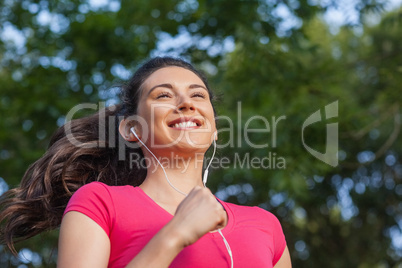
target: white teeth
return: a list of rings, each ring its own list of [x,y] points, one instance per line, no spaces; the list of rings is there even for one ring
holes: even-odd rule
[[[198,125],[194,122],[189,121],[185,122],[177,123],[173,126],[176,128],[187,128],[196,126]]]

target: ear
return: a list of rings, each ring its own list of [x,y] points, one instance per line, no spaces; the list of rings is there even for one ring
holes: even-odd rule
[[[214,134],[214,138],[216,142],[218,139],[218,131],[215,131]]]
[[[126,119],[124,119],[120,122],[119,127],[119,132],[120,134],[125,140],[130,141],[138,141],[137,137],[132,133],[130,129],[133,128],[134,128],[131,120],[129,123]],[[139,137],[141,136],[136,132]]]

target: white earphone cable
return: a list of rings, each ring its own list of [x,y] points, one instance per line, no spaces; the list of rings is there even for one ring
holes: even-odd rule
[[[156,160],[161,167],[163,171],[167,181],[171,187],[177,191],[185,196],[187,196],[187,194],[183,192],[178,189],[172,184],[168,178],[167,174],[164,167],[163,166],[158,159],[152,152],[142,141],[137,135],[133,129],[135,128],[131,128],[130,130],[138,140],[149,152]]]
[[[213,142],[214,146],[214,150],[210,161],[204,173],[203,181],[204,185],[204,187],[206,187],[207,177],[209,172],[208,171],[211,164],[215,155],[217,145],[216,147],[216,145],[215,136]],[[231,268],[233,268],[233,259],[232,252],[230,246],[222,232],[221,229],[218,229],[218,231],[222,238],[228,253],[230,257],[231,263]],[[215,135],[216,137],[216,133],[215,131]]]
[[[213,153],[211,159],[204,172],[203,181],[204,187],[206,187],[207,179],[209,171],[209,168],[212,162],[215,155],[216,149],[216,142],[214,138],[213,142],[214,144],[214,148]],[[216,137],[216,133],[215,131],[215,135]]]
[[[164,167],[163,166],[158,159],[152,152],[142,141],[137,135],[133,128],[129,129],[138,140],[148,151],[156,160],[161,167],[163,171],[167,181],[171,187],[177,191],[185,196],[187,196],[187,194],[181,191],[174,186],[170,181]],[[216,149],[216,145],[215,138],[213,142],[214,144],[214,149],[213,154],[209,163],[204,173],[203,180],[204,187],[206,187],[206,185],[208,174],[208,170],[212,162],[215,155]],[[219,234],[222,236],[225,246],[230,257],[231,263],[231,268],[233,268],[233,258],[231,249],[229,244],[224,236],[221,231],[221,229],[218,229]]]
[[[222,236],[223,240],[227,250],[230,257],[231,263],[231,268],[233,268],[233,258],[231,249],[229,244],[224,236],[221,231],[221,229],[218,229],[219,234]]]

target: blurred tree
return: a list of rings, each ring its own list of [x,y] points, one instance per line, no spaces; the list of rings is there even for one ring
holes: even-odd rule
[[[160,1],[108,1],[96,6],[96,1],[74,0],[5,0],[0,3],[0,167],[0,191],[17,186],[27,166],[43,154],[52,132],[65,121],[65,115],[75,105],[85,102],[112,104],[116,102],[117,85],[126,79],[144,58],[161,54],[172,54],[187,58],[209,74],[214,87],[224,94],[217,113],[221,116],[219,141],[221,145],[234,140],[234,144],[219,151],[219,158],[227,157],[233,163],[246,157],[269,158],[270,168],[232,167],[211,171],[210,187],[216,190],[218,196],[232,202],[263,207],[274,212],[282,222],[295,267],[399,267],[402,254],[401,236],[402,178],[400,126],[401,44],[400,10],[386,15],[378,25],[368,26],[372,20],[378,18],[387,2],[378,0],[355,0],[351,7],[358,17],[334,35],[322,21],[322,13],[331,8],[344,10],[339,1],[248,1],[210,0]],[[57,254],[57,230],[18,244],[20,258],[12,257],[6,249],[0,248],[0,267],[18,267],[23,264],[36,267],[54,267]],[[321,152],[325,151],[325,129],[327,123],[339,122],[339,166],[333,168],[309,155],[301,141],[302,126],[307,116],[335,101],[339,103],[339,117],[313,124],[305,133],[306,144]],[[263,116],[271,126],[270,133],[248,133],[249,141],[255,144],[269,144],[267,148],[253,149],[237,130],[244,131],[246,122],[255,115],[262,116],[249,122],[249,128],[264,128]],[[231,126],[224,116],[233,119],[233,132],[223,130]],[[284,158],[285,166],[277,164]]]
[[[387,15],[381,24],[374,27],[354,28],[344,28],[335,36],[331,35],[325,25],[319,19],[313,19],[304,24],[301,29],[303,36],[295,43],[273,38],[268,44],[257,42],[245,44],[237,42],[236,50],[228,56],[225,77],[222,82],[226,95],[225,101],[232,104],[224,107],[230,117],[235,117],[238,113],[235,102],[241,99],[243,122],[234,128],[244,128],[245,120],[256,114],[268,118],[286,115],[286,119],[278,124],[276,140],[277,145],[266,149],[254,150],[249,146],[225,150],[224,155],[238,154],[245,155],[249,152],[254,156],[262,156],[276,153],[276,158],[286,157],[286,170],[275,167],[270,170],[256,169],[231,171],[230,182],[238,185],[251,184],[254,189],[246,198],[240,187],[230,201],[258,204],[276,212],[283,220],[295,267],[321,267],[325,265],[332,267],[399,267],[402,253],[400,242],[401,236],[401,188],[402,168],[399,156],[402,148],[400,136],[400,90],[401,78],[397,74],[400,68],[400,43],[396,41],[400,35],[400,11]],[[306,134],[306,144],[315,148],[325,145],[325,124],[339,121],[340,137],[339,166],[335,168],[318,161],[308,154],[301,142],[302,123],[316,110],[324,107],[334,101],[339,101],[339,118],[316,124]],[[254,143],[263,144],[272,137],[273,132],[253,136]],[[219,174],[223,177],[226,171],[221,170]],[[261,121],[259,127],[264,128]],[[222,189],[227,186],[223,182]],[[230,195],[226,189],[226,196]],[[318,150],[324,152],[325,148]]]

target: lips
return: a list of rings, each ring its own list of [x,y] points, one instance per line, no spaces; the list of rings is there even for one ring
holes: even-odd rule
[[[180,129],[197,128],[201,126],[202,125],[200,120],[195,118],[183,117],[181,117],[168,123],[168,126],[171,128]]]

